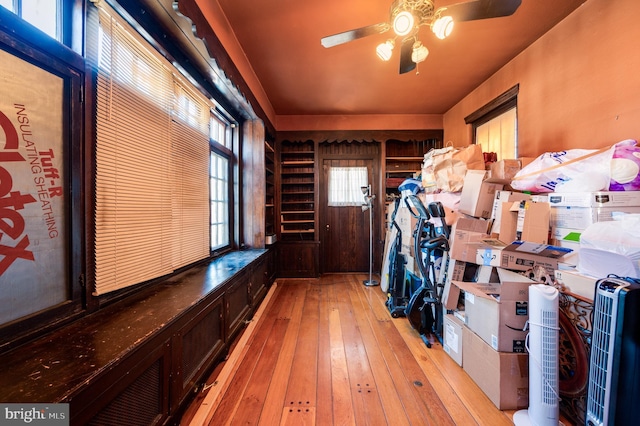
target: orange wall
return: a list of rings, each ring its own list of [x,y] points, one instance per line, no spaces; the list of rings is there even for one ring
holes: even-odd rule
[[[444,116],[444,138],[458,146],[467,145],[471,140],[471,126],[465,125],[464,118],[514,85],[519,83],[518,106],[518,124],[519,156],[536,156],[544,152],[575,148],[600,148],[627,138],[640,139],[640,19],[640,3],[636,0],[588,0],[578,9],[491,77],[447,112]]]

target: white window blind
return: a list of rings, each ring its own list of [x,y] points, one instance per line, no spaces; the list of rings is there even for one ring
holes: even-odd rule
[[[476,143],[482,146],[482,152],[496,152],[499,160],[517,158],[517,108],[512,108],[500,115],[481,125],[476,128]]]
[[[195,93],[191,91],[177,80],[175,90],[175,105],[171,136],[172,156],[172,184],[173,194],[172,199],[173,227],[173,267],[178,268],[192,263],[209,255],[209,232],[208,228],[209,216],[209,152],[208,125],[210,113],[208,105]]]
[[[120,18],[105,6],[99,12],[99,32],[94,60],[97,64],[96,225],[96,294],[102,294],[165,275],[179,267],[208,256],[208,120],[209,115],[198,111],[203,109],[202,101],[194,102],[194,95],[178,84],[170,65],[161,58]],[[206,118],[204,123],[194,127],[193,120],[199,115]]]
[[[368,171],[367,167],[330,167],[328,178],[328,206],[361,206],[364,202],[364,197],[361,188],[368,186]]]

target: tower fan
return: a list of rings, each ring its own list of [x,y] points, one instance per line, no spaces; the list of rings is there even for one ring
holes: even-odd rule
[[[542,284],[537,284],[529,286],[529,333],[527,337],[527,348],[529,352],[529,410],[521,410],[514,413],[513,421],[516,426],[537,425],[549,425],[557,426],[559,422],[559,398],[558,394],[559,358],[559,347],[558,290],[551,286]]]

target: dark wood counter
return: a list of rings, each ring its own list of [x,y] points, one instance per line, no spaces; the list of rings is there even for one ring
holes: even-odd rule
[[[156,351],[161,351],[157,358],[168,358],[160,363],[160,400],[162,419],[174,411],[191,389],[184,388],[195,384],[194,371],[184,371],[190,368],[201,373],[211,367],[224,352],[237,331],[252,314],[266,293],[271,275],[268,271],[267,250],[249,250],[230,253],[207,264],[194,267],[139,295],[117,302],[43,337],[0,356],[0,402],[71,402],[71,419],[80,411],[85,412],[86,406],[119,381],[133,382],[136,377],[127,377],[143,359]],[[182,339],[196,324],[198,318],[208,316],[210,326],[203,328],[188,344]],[[185,363],[183,355],[186,352],[206,358]],[[194,342],[217,344],[217,350],[207,347],[197,347]],[[101,409],[83,415],[83,422]],[[183,377],[184,384],[169,383]],[[100,383],[99,389],[93,389],[93,383]],[[81,406],[73,406],[76,399]],[[121,393],[113,391],[114,398]]]

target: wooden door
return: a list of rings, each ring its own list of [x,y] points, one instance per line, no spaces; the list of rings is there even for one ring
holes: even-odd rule
[[[328,176],[330,167],[368,167],[368,181],[372,186],[372,193],[377,195],[377,186],[374,181],[373,164],[373,159],[323,159],[323,171],[319,197],[321,209],[320,226],[320,233],[322,252],[322,272],[369,272],[369,211],[363,211],[361,206],[348,206],[342,207],[328,206]],[[373,217],[374,225],[377,218],[376,203],[374,200]],[[376,238],[374,234],[374,252]]]

